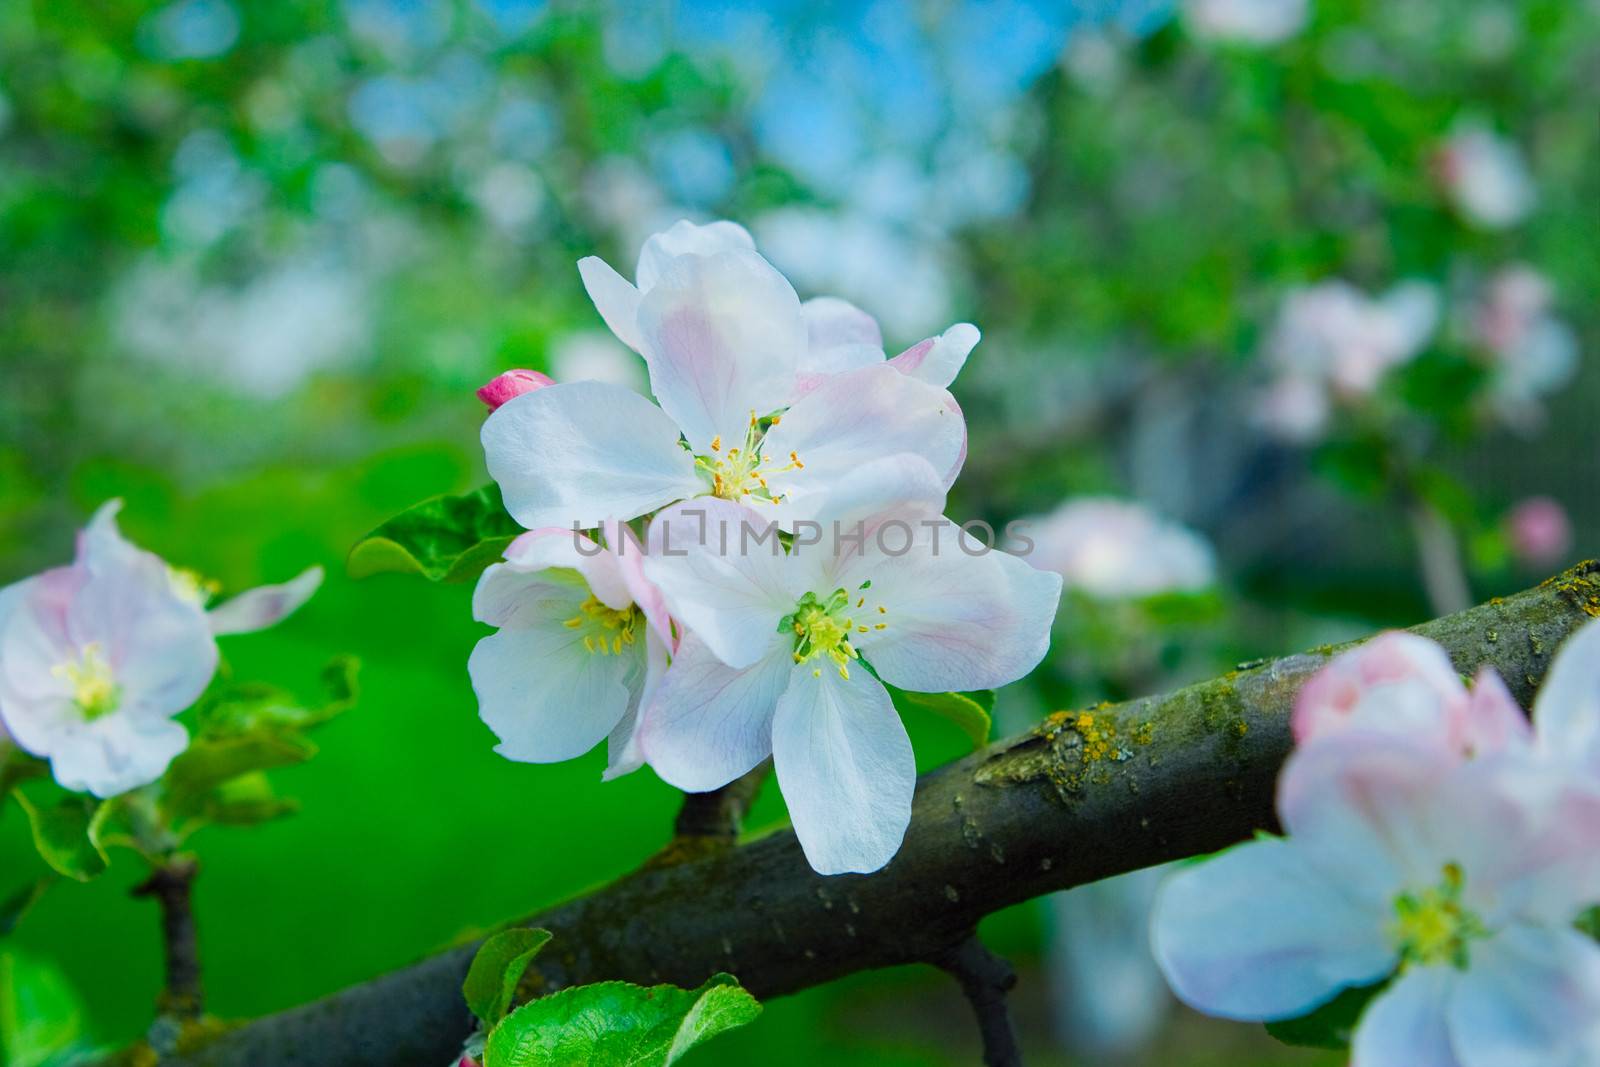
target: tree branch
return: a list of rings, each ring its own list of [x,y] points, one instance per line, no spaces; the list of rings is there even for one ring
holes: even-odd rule
[[[1211,852],[1276,826],[1273,785],[1291,744],[1287,718],[1297,689],[1338,650],[1330,647],[1253,665],[1167,695],[1051,717],[1031,731],[995,744],[921,778],[903,847],[890,865],[874,875],[823,877],[810,870],[791,831],[673,865],[651,865],[602,889],[531,916],[524,923],[549,928],[555,940],[533,964],[548,989],[612,978],[693,987],[718,970],[733,972],[757,997],[771,998],[867,969],[936,959],[968,935],[984,915],[1031,898],[1166,861]],[[284,1067],[431,1067],[449,1061],[472,1026],[458,989],[476,946],[468,944],[319,1001],[241,1026],[170,1062],[185,1067],[232,1067],[268,1063]],[[1600,610],[1600,564],[1589,563],[1529,591],[1419,626],[1416,631],[1441,643],[1464,675],[1492,664],[1526,707],[1553,654],[1572,631]]]
[[[974,1011],[980,1032],[985,1067],[1024,1067],[1021,1052],[1009,1015],[1007,997],[1017,980],[1015,972],[1008,962],[989,951],[973,932],[950,950],[930,961],[956,979]]]
[[[153,897],[158,901],[161,910],[166,979],[158,1003],[158,1013],[161,1017],[182,1022],[199,1018],[203,1010],[203,995],[196,929],[192,906],[192,887],[198,868],[195,858],[189,855],[176,855],[157,865],[148,879],[133,890],[134,895]]]
[[[697,839],[725,846],[734,845],[742,829],[744,820],[771,766],[770,759],[726,786],[708,792],[686,794],[675,824],[675,836],[680,839]]]

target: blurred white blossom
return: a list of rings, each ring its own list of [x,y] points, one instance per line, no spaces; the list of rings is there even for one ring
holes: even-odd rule
[[[1183,10],[1186,26],[1198,37],[1259,45],[1278,43],[1296,35],[1306,25],[1310,12],[1310,0],[1184,0]]]
[[[1050,514],[1025,527],[1026,536],[1034,541],[1034,549],[1024,557],[1036,567],[1063,575],[1065,589],[1076,589],[1092,597],[1109,600],[1134,598],[1174,592],[1203,590],[1216,582],[1216,563],[1211,545],[1198,532],[1162,517],[1138,502],[1105,497],[1085,497],[1069,500]]]
[[[1554,293],[1548,278],[1529,265],[1518,264],[1501,270],[1491,278],[1474,308],[1471,326],[1474,339],[1491,359],[1491,399],[1495,412],[1510,425],[1525,429],[1535,427],[1542,416],[1541,398],[1565,385],[1577,371],[1578,341],[1572,329],[1550,312]]]
[[[1481,125],[1467,124],[1460,127],[1441,146],[1436,156],[1438,176],[1455,207],[1468,222],[1482,229],[1504,229],[1520,223],[1533,210],[1536,200],[1536,188],[1523,156],[1516,144]]]

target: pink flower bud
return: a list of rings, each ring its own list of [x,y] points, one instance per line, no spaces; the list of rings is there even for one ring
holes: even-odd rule
[[[553,379],[542,373],[524,369],[514,369],[496,376],[476,392],[477,396],[493,411],[517,396],[555,384]]]
[[[1559,562],[1570,550],[1572,543],[1572,531],[1570,521],[1563,506],[1552,498],[1540,496],[1525,499],[1515,506],[1507,516],[1506,525],[1513,550],[1519,559],[1531,565],[1546,566]]]
[[[457,1067],[481,1067],[478,1063],[469,1056],[463,1055],[461,1058]]]

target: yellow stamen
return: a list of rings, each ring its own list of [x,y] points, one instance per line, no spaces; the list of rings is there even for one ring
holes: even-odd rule
[[[83,647],[78,661],[59,664],[52,669],[51,674],[68,682],[72,689],[72,700],[86,720],[92,721],[114,711],[120,698],[120,687],[115,684],[110,662],[105,658],[99,642],[90,642]]]

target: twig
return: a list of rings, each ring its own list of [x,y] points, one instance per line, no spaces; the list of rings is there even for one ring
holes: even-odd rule
[[[678,864],[648,868],[522,920],[553,932],[553,949],[533,961],[549,989],[609,979],[695,987],[716,971],[730,971],[759,999],[793,992],[871,968],[926,962],[966,936],[985,915],[1034,897],[1166,861],[1214,851],[1276,826],[1273,801],[1277,772],[1291,746],[1287,717],[1298,687],[1338,649],[1325,648],[1260,664],[1169,694],[1091,710],[1096,731],[1117,727],[1115,757],[1085,743],[1081,715],[1061,715],[921,778],[902,850],[888,867],[872,875],[824,877],[811,871],[792,832],[780,832]],[[477,944],[467,944],[305,1006],[246,1023],[165,1063],[163,1067],[435,1067],[456,1054],[471,1027],[459,990]],[[1439,642],[1464,675],[1491,664],[1526,708],[1560,644],[1600,609],[1600,563],[1580,566],[1534,589],[1419,626],[1415,631]]]
[[[154,897],[161,907],[163,939],[166,965],[166,981],[157,1005],[160,1016],[183,1021],[198,1019],[203,1012],[203,995],[196,929],[192,906],[192,886],[199,865],[192,855],[176,855],[157,865],[148,879],[133,890],[134,895]]]
[[[947,951],[929,961],[955,978],[973,1009],[979,1028],[983,1051],[983,1063],[988,1067],[1023,1067],[1022,1054],[1011,1022],[1006,996],[1016,984],[1017,977],[1010,964],[986,948],[974,932]]]
[[[1417,544],[1424,586],[1432,609],[1441,615],[1464,610],[1471,602],[1471,593],[1463,566],[1458,539],[1448,520],[1436,508],[1419,500],[1410,507],[1409,516]]]
[[[728,845],[735,843],[742,829],[744,819],[754,801],[771,766],[769,760],[725,786],[709,792],[686,794],[675,823],[675,835],[679,838],[697,838]]]

